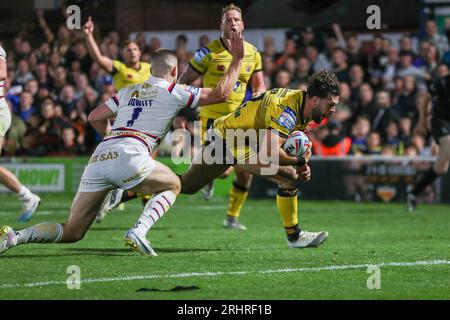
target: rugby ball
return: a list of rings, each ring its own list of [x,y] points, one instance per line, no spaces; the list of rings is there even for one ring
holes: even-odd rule
[[[298,157],[305,153],[311,146],[312,145],[309,139],[306,134],[300,131],[292,131],[294,132],[290,133],[285,142],[283,146],[283,148],[289,155],[293,156]]]

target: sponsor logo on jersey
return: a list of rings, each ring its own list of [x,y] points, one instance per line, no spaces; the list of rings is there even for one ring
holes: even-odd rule
[[[220,71],[225,71],[225,66],[223,65],[217,65],[217,70]]]
[[[251,65],[247,65],[245,69],[248,74],[251,70]]]
[[[130,79],[130,81],[133,77],[133,75],[131,74],[127,74],[127,79]]]
[[[294,111],[288,107],[285,107],[284,111],[281,114],[277,119],[276,122],[277,123],[288,130],[288,131],[292,131],[294,128],[297,122],[297,117]]]
[[[196,51],[193,58],[195,62],[200,63],[202,63],[201,62],[205,56],[207,56],[210,52],[210,51],[207,47],[203,47]]]

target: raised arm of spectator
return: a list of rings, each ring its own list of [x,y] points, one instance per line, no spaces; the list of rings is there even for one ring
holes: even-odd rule
[[[113,71],[113,60],[101,54],[100,50],[93,35],[94,29],[94,23],[89,16],[88,20],[83,27],[83,30],[86,36],[87,40],[88,47],[91,57],[105,70],[110,73]]]
[[[38,21],[40,27],[44,33],[44,34],[46,38],[47,42],[51,43],[54,39],[54,35],[50,28],[49,28],[44,16],[44,10],[40,9],[39,8],[36,12],[36,14]]]
[[[337,23],[333,23],[332,26],[333,31],[337,39],[338,45],[340,47],[344,49],[348,48],[347,47],[346,42],[341,29],[340,25]]]

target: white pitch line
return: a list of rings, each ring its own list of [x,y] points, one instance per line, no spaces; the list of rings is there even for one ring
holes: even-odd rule
[[[215,272],[204,272],[184,273],[161,275],[138,275],[122,277],[106,278],[90,278],[79,281],[81,284],[86,283],[110,282],[123,281],[144,280],[170,278],[204,277],[210,277],[234,275],[261,274],[276,273],[284,273],[324,271],[330,271],[356,269],[362,269],[374,265],[380,267],[406,267],[425,266],[446,265],[450,265],[450,261],[446,260],[432,260],[428,261],[402,262],[393,262],[373,264],[338,265],[318,267],[313,267],[295,268],[252,271]],[[54,285],[65,285],[66,281],[49,281],[45,282],[35,282],[20,284],[4,284],[0,285],[0,288],[3,288],[40,287]]]

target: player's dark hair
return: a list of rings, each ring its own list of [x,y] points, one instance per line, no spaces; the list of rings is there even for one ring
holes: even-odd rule
[[[335,74],[326,70],[322,70],[315,73],[308,79],[308,90],[307,92],[309,97],[313,97],[316,96],[322,98],[327,98],[331,96],[340,96],[341,90],[340,92],[340,87],[339,82]]]
[[[129,44],[133,43],[137,45],[139,47],[138,43],[136,41],[132,40],[127,40],[123,42],[123,48],[126,48]]]

